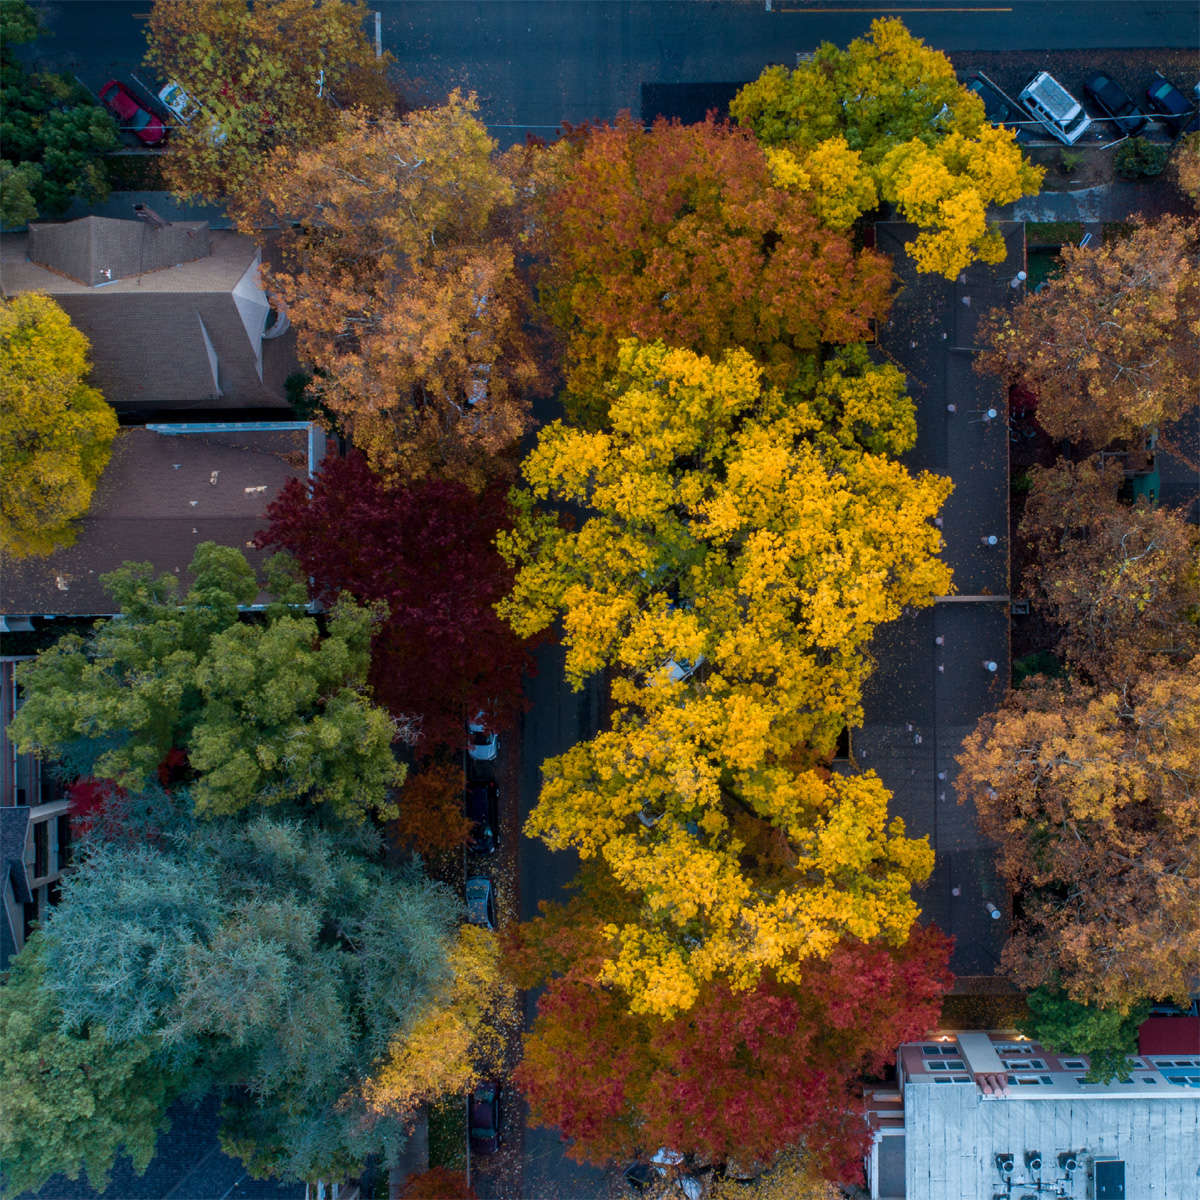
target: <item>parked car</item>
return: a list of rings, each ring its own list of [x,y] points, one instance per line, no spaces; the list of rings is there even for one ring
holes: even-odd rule
[[[1146,118],[1137,108],[1129,96],[1108,75],[1096,74],[1084,84],[1085,95],[1109,118],[1113,120],[1121,131],[1129,136],[1135,136],[1146,126]]]
[[[1028,110],[1032,116],[1057,139],[1069,145],[1076,143],[1090,126],[1091,122],[1082,105],[1048,72],[1043,71],[1036,74],[1019,94],[1018,99]]]
[[[158,91],[158,100],[184,124],[188,124],[201,113],[201,108],[178,83],[170,82]]]
[[[496,930],[496,923],[494,901],[494,891],[491,881],[485,877],[478,876],[467,879],[465,887],[468,919],[471,923],[492,931]]]
[[[1194,108],[1180,90],[1159,74],[1152,85],[1146,89],[1147,100],[1152,110],[1159,115],[1163,123],[1172,135],[1176,136],[1187,128],[1191,128],[1197,125]],[[1188,117],[1194,118],[1189,122]]]
[[[158,99],[185,125],[200,117],[204,108],[197,102],[177,83],[170,82],[158,92]],[[227,134],[211,118],[207,121],[209,141],[214,145],[220,145],[226,140]]]
[[[498,734],[488,728],[486,712],[480,710],[468,725],[468,755],[476,761],[493,761],[498,755]]]
[[[498,846],[499,838],[498,799],[498,785],[493,781],[481,781],[468,784],[465,790],[465,812],[472,825],[469,848],[476,852],[486,854],[494,853]]]
[[[1015,110],[1000,90],[987,79],[977,74],[968,77],[964,84],[967,89],[978,95],[983,102],[986,116],[989,122],[996,125],[1015,124],[1025,119],[1027,115]]]
[[[167,130],[161,119],[143,106],[126,86],[115,80],[109,80],[99,92],[99,98],[106,108],[115,116],[122,127],[131,130],[145,145],[157,145],[165,139]]]
[[[492,1080],[479,1083],[470,1096],[468,1103],[468,1121],[471,1153],[481,1156],[495,1154],[502,1144],[501,1130],[503,1106],[503,1090],[501,1082]]]

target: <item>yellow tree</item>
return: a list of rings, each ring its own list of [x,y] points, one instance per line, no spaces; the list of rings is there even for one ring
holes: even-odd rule
[[[255,204],[242,210],[241,224],[248,231],[264,223],[280,223],[281,269],[269,273],[269,284],[286,306],[298,334],[298,353],[318,371],[314,387],[376,469],[413,478],[436,472],[478,485],[529,425],[528,391],[539,378],[525,337],[524,288],[517,273],[508,221],[512,214],[515,191],[493,157],[495,145],[475,115],[475,100],[454,93],[442,107],[415,112],[402,120],[370,118],[363,113],[341,114],[334,137],[314,149],[279,147],[267,163]]]
[[[844,51],[827,42],[793,71],[772,66],[739,93],[730,106],[733,118],[752,129],[764,146],[777,148],[773,162],[778,180],[813,192],[818,207],[835,226],[845,225],[884,199],[922,230],[911,251],[918,270],[954,277],[975,259],[994,262],[1003,257],[1003,243],[985,219],[988,205],[1007,203],[1038,190],[1044,172],[1024,159],[1011,131],[990,126],[979,98],[959,84],[948,58],[912,36],[898,19],[873,21],[870,38],[855,39]]]
[[[749,986],[766,965],[781,973],[833,946],[839,936],[903,938],[916,913],[908,889],[931,868],[927,848],[887,821],[887,794],[874,776],[827,778],[813,764],[831,753],[840,728],[857,720],[874,628],[950,589],[933,518],[949,491],[948,481],[910,474],[892,459],[864,450],[857,436],[896,450],[912,444],[911,412],[897,398],[898,374],[847,353],[799,399],[762,387],[759,368],[745,351],[730,351],[718,363],[686,351],[625,341],[609,405],[610,431],[594,433],[550,425],[523,466],[528,489],[516,494],[521,517],[500,548],[518,568],[514,592],[500,607],[519,632],[532,633],[562,619],[570,679],[611,667],[617,711],[612,731],[546,765],[546,784],[528,829],[555,847],[573,846],[585,857],[602,853],[613,874],[642,901],[643,921],[611,932],[618,951],[608,971],[646,1012],[689,1006],[701,982],[719,975]],[[534,508],[536,501],[582,506],[585,514],[573,530]]]
[[[149,19],[147,62],[164,78],[181,86],[197,110],[187,123],[175,127],[163,167],[171,189],[178,195],[216,201],[247,198],[255,192],[265,157],[275,145],[297,149],[322,145],[337,129],[338,108],[359,104],[384,113],[393,105],[386,79],[387,57],[377,59],[364,33],[367,10],[361,0],[254,0],[155,0]]]
[[[503,1072],[507,1039],[517,1025],[514,991],[501,969],[496,935],[472,925],[463,925],[447,952],[447,971],[443,985],[428,995],[409,1023],[394,1036],[385,1055],[374,1066],[363,1090],[368,1110],[380,1113],[409,1114],[422,1104],[469,1090],[480,1078]]]
[[[956,785],[960,799],[974,802],[984,830],[996,842],[998,868],[1021,901],[1021,918],[1004,953],[1004,962],[1021,985],[1060,987],[1076,1002],[1127,1012],[1143,1000],[1175,998],[1186,1004],[1200,966],[1200,657],[1175,668],[1157,665],[1118,688],[1044,683],[1017,691],[999,712],[987,716],[964,743]]]
[[[976,360],[978,370],[998,375],[1008,384],[1021,384],[1038,394],[1038,422],[1055,439],[1085,440],[1100,449],[1117,438],[1142,436],[1145,429],[1177,418],[1197,403],[1196,379],[1200,376],[1200,270],[1195,223],[1169,216],[1152,223],[1137,219],[1130,235],[1105,242],[1099,249],[1063,247],[1063,270],[1040,291],[1028,294],[1014,310],[994,310],[979,328],[983,351]]]
[[[0,497],[0,552],[16,557],[47,554],[75,539],[72,521],[87,512],[96,484],[108,463],[118,427],[117,416],[98,390],[83,382],[90,371],[88,339],[72,325],[66,313],[48,296],[26,293],[0,304]]]

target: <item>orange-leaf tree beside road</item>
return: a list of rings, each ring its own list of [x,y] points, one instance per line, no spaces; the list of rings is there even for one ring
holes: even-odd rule
[[[378,472],[410,478],[434,474],[456,478],[478,489],[530,424],[529,392],[539,379],[524,328],[526,291],[518,275],[508,223],[515,203],[514,189],[494,158],[495,145],[475,115],[475,101],[455,93],[441,107],[414,112],[402,120],[343,113],[331,138],[314,148],[278,147],[262,174],[260,196],[239,215],[247,233],[265,223],[280,223],[281,267],[266,274],[297,331],[299,356],[317,370],[312,386]]]
[[[1019,898],[1020,916],[1003,961],[1023,986],[1061,986],[1074,1001],[1127,1011],[1144,999],[1174,998],[1186,1003],[1200,964],[1200,657],[1176,669],[1159,666],[1119,687],[1044,682],[1018,690],[1000,711],[985,717],[964,743],[956,785],[960,798],[975,803],[984,832],[996,842],[999,871]]]
[[[1037,421],[1053,438],[1087,442],[1099,450],[1118,438],[1138,438],[1147,429],[1179,417],[1197,403],[1197,380],[1200,376],[1200,268],[1196,223],[1170,216],[1153,223],[1139,220],[1130,235],[1106,242],[1098,249],[1064,246],[1062,271],[1039,292],[1029,294],[1013,310],[995,310],[981,325],[977,369],[1000,376],[1006,383],[1023,385],[1038,395]]]
[[[822,343],[858,342],[868,338],[872,320],[886,315],[892,276],[886,258],[872,250],[856,250],[846,234],[823,226],[809,198],[776,184],[766,157],[749,133],[710,121],[689,126],[660,119],[648,132],[625,116],[614,125],[591,129],[575,152],[561,156],[562,184],[545,199],[543,218],[550,238],[548,266],[540,282],[548,313],[568,337],[568,384],[579,412],[602,417],[601,385],[616,363],[620,338],[655,339],[713,357],[736,345],[748,350],[780,385]]]

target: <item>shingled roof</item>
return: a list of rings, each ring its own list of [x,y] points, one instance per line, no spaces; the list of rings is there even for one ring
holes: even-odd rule
[[[211,251],[211,233],[206,222],[167,223],[157,227],[140,220],[122,220],[103,217],[89,216],[73,221],[49,224],[33,223],[29,225],[28,256],[31,261],[86,286],[92,286],[149,273],[208,256]]]
[[[92,381],[119,413],[153,413],[188,409],[286,407],[282,382],[295,367],[293,335],[264,339],[270,306],[259,282],[260,251],[252,239],[229,231],[206,231],[202,225],[180,223],[156,230],[140,222],[87,218],[57,226],[35,226],[30,234],[5,234],[0,241],[0,266],[6,296],[38,291],[54,298],[91,342]],[[143,251],[156,268],[122,275]],[[162,260],[177,257],[180,246],[193,257],[165,266]],[[113,278],[95,282],[96,272],[111,269]],[[105,251],[113,251],[115,266],[99,261]],[[193,256],[207,244],[207,252]]]
[[[49,556],[7,563],[0,579],[0,615],[102,616],[113,613],[113,603],[99,578],[126,561],[150,561],[158,573],[175,573],[187,587],[187,569],[197,545],[208,540],[242,549],[257,568],[264,556],[250,546],[255,533],[265,526],[265,508],[290,478],[306,479],[325,452],[322,431],[302,422],[276,425],[165,426],[122,429],[114,443],[112,459],[101,480],[74,544]]]

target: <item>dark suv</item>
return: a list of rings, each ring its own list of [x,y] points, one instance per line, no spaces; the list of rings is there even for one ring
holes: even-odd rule
[[[495,781],[470,782],[466,787],[464,798],[465,814],[472,824],[469,848],[477,853],[492,854],[497,850],[499,840],[498,801],[498,787]]]
[[[1089,79],[1084,86],[1085,94],[1105,116],[1114,121],[1121,131],[1131,137],[1137,134],[1146,126],[1146,118],[1136,107],[1130,97],[1109,77],[1103,74],[1097,74]]]

